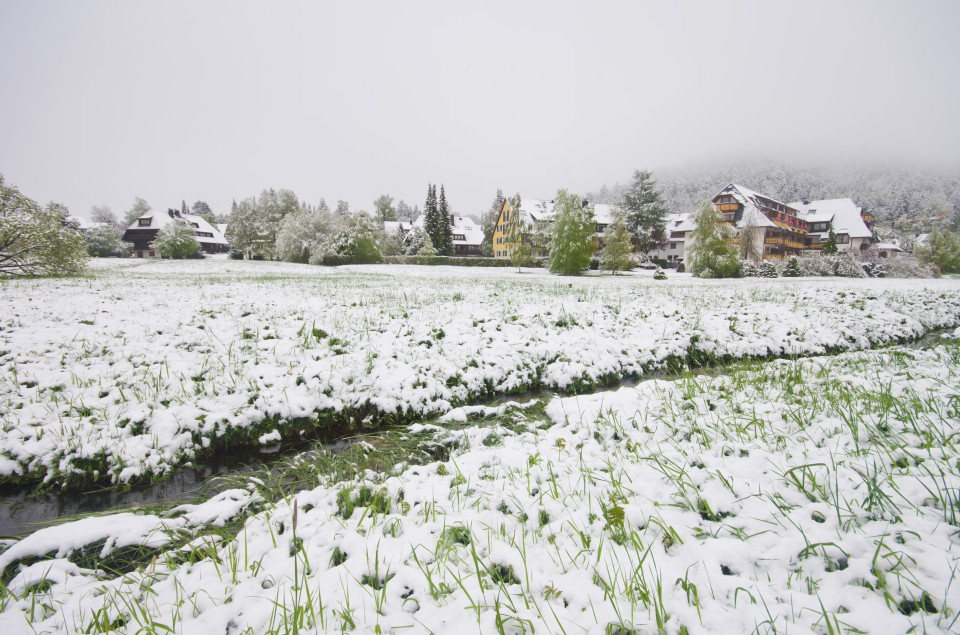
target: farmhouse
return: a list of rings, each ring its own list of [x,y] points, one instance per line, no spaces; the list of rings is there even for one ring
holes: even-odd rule
[[[229,251],[229,245],[221,230],[212,225],[200,215],[184,214],[174,209],[170,209],[165,212],[151,211],[142,215],[125,230],[122,240],[133,244],[133,255],[138,258],[153,257],[158,257],[156,253],[152,248],[152,244],[161,228],[175,220],[181,219],[192,225],[195,230],[196,240],[200,243],[202,253],[224,253]]]
[[[454,256],[462,257],[471,256],[481,256],[482,230],[471,217],[450,215],[451,232],[454,249]],[[384,231],[387,235],[396,234],[404,236],[415,227],[425,231],[426,216],[422,214],[412,222],[400,221],[384,221]]]
[[[680,263],[683,259],[686,231],[692,231],[693,227],[689,220],[692,214],[686,213],[668,215],[666,219],[666,228],[667,242],[659,249],[650,250],[649,254],[651,258],[665,260],[669,263]]]

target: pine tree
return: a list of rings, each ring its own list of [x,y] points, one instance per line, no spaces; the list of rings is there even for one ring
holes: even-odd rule
[[[666,223],[667,208],[662,195],[651,176],[651,171],[635,170],[632,183],[625,189],[622,198],[622,206],[626,214],[626,227],[634,236],[634,241],[638,251],[645,253],[661,247],[667,242]]]
[[[376,220],[380,223],[396,220],[396,209],[392,206],[393,198],[386,194],[383,194],[374,201]]]
[[[439,251],[441,244],[440,229],[438,221],[438,211],[435,185],[428,184],[428,191],[424,211],[424,228],[428,236],[433,247]]]
[[[452,230],[449,207],[445,195],[444,186],[441,184],[437,215],[439,230],[440,246],[438,246],[438,250],[441,255],[449,256],[453,256],[454,252],[454,248],[452,240]]]
[[[823,244],[821,249],[822,255],[832,255],[838,253],[837,240],[836,235],[831,224],[828,235],[828,239]]]
[[[564,275],[577,275],[589,267],[594,245],[595,222],[592,208],[582,206],[580,198],[562,189],[557,192],[554,204],[554,222],[552,227],[549,263],[550,272]]]
[[[714,278],[733,277],[739,266],[736,250],[732,244],[733,230],[724,220],[723,216],[710,201],[702,206],[695,219],[696,227],[692,234],[687,248],[689,265],[689,270],[695,277]]]
[[[791,257],[788,262],[783,271],[782,276],[785,277],[799,277],[802,275],[797,257]]]
[[[605,230],[603,236],[604,246],[600,253],[601,268],[612,273],[628,270],[631,264],[632,240],[633,236],[626,228],[624,212],[618,208],[613,209],[613,221]]]
[[[186,200],[182,200],[181,209],[181,215],[185,215],[189,213],[189,210],[185,201]]]

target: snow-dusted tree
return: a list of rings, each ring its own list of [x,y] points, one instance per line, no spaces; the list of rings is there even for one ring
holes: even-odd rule
[[[118,225],[118,219],[108,205],[95,205],[91,207],[91,214],[90,219],[92,223],[97,224]]]
[[[426,233],[429,237],[434,248],[441,254],[443,253],[443,243],[444,239],[443,234],[445,230],[441,221],[436,192],[436,186],[432,184],[428,184],[428,192],[425,202],[423,227]]]
[[[349,207],[349,203],[344,200],[338,200],[336,208],[334,213],[337,217],[344,218],[350,215]]]
[[[441,255],[449,256],[453,256],[454,250],[452,235],[451,215],[445,194],[444,186],[441,183],[441,188],[437,208],[437,223],[440,230],[439,235],[440,243],[437,248]]]
[[[430,239],[426,239],[420,248],[415,254],[419,256],[424,256],[431,257],[439,255],[439,253],[429,240]]]
[[[88,256],[82,235],[67,221],[69,212],[62,205],[51,203],[43,207],[24,195],[14,186],[7,186],[0,174],[0,275],[19,275],[78,274],[85,268]]]
[[[214,216],[213,212],[209,205],[205,201],[199,200],[193,204],[191,209],[193,214],[197,215],[208,216]]]
[[[185,201],[186,200],[182,200],[180,211],[182,215],[185,215],[189,213],[189,209]]]
[[[229,218],[227,232],[230,236],[232,246],[236,249],[245,253],[248,259],[254,255],[262,255],[261,246],[265,238],[265,224],[255,198],[250,197],[236,204]]]
[[[411,222],[415,219],[414,210],[401,199],[397,204],[396,209],[396,220],[400,221]]]
[[[108,257],[120,255],[124,244],[122,240],[122,233],[115,225],[109,224],[101,224],[89,229],[84,236],[88,253],[92,256],[99,257]]]
[[[375,212],[375,216],[378,222],[382,223],[388,221],[396,221],[396,210],[393,206],[393,198],[384,193],[374,201]]]
[[[151,244],[151,249],[162,255],[175,259],[180,259],[195,253],[200,250],[200,246],[195,237],[195,230],[191,224],[182,219],[175,219],[159,230],[155,239]]]
[[[626,215],[626,226],[634,236],[635,244],[639,252],[645,253],[662,247],[667,241],[666,222],[667,208],[662,195],[648,170],[635,170],[632,181],[624,190],[621,203]]]
[[[592,208],[583,206],[579,197],[562,189],[557,192],[554,204],[554,212],[550,246],[549,267],[552,273],[564,275],[577,275],[590,266],[590,259],[594,249],[594,235],[596,226]]]
[[[384,231],[381,241],[381,253],[385,256],[396,256],[404,253],[404,233],[398,228],[391,231]]]
[[[429,237],[421,226],[416,226],[407,233],[404,239],[404,244],[403,253],[409,255],[417,255],[423,247],[428,243],[433,248]]]
[[[529,262],[532,250],[529,241],[529,235],[532,229],[524,222],[521,210],[522,196],[518,193],[509,199],[509,216],[505,225],[506,243],[509,257],[513,265],[518,267],[518,273],[521,267]]]
[[[481,219],[480,223],[483,236],[481,244],[481,255],[489,257],[493,257],[493,235],[495,231],[497,221],[505,199],[503,195],[502,190],[498,188],[496,195],[489,209],[481,215]]]
[[[798,258],[794,256],[790,258],[783,270],[782,277],[800,277],[802,274],[800,267]]]
[[[960,235],[947,229],[936,229],[929,233],[925,242],[917,251],[917,256],[921,261],[934,264],[944,273],[960,273]]]
[[[359,212],[347,219],[333,237],[331,247],[334,254],[353,256],[357,261],[366,263],[379,261],[381,257],[380,244],[379,240],[381,232],[374,219],[364,212]]]
[[[308,210],[303,209],[290,213],[284,218],[277,236],[277,253],[281,259],[290,262],[307,263],[313,255],[323,253],[330,241],[335,229],[334,219],[328,209],[324,206]]]
[[[732,243],[734,237],[733,230],[724,220],[723,216],[709,200],[699,210],[694,220],[696,226],[685,248],[687,255],[688,269],[695,277],[712,278],[731,277],[735,275],[739,266],[736,250]]]
[[[612,214],[613,222],[608,225],[603,234],[603,247],[600,253],[600,260],[601,268],[613,273],[630,269],[632,262],[632,241],[633,237],[626,227],[624,211],[618,208],[614,208]]]
[[[765,223],[766,218],[752,205],[747,208],[737,226],[737,233],[739,240],[740,259],[758,263],[762,260],[764,247]]]
[[[140,197],[135,197],[134,202],[130,209],[125,212],[123,220],[125,226],[128,226],[135,222],[141,215],[148,213],[152,209],[148,202]]]
[[[822,255],[832,255],[838,253],[837,238],[831,223],[827,240],[822,244],[821,251]]]

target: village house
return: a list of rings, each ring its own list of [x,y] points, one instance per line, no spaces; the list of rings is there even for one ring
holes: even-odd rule
[[[822,244],[827,240],[831,226],[836,237],[838,251],[854,251],[865,250],[871,244],[873,235],[872,230],[873,217],[866,213],[849,198],[792,202],[790,206],[798,210],[807,223],[809,229],[804,251],[818,253],[822,250]]]
[[[686,213],[668,215],[666,219],[666,229],[667,241],[661,248],[652,250],[648,254],[651,258],[659,260],[664,260],[673,266],[683,260],[684,248],[686,232],[680,227],[686,227],[691,214]]]
[[[122,240],[133,244],[133,256],[138,258],[159,257],[153,249],[152,244],[161,228],[181,218],[194,228],[196,238],[203,253],[225,253],[229,251],[230,247],[221,230],[210,224],[203,216],[191,214],[181,214],[179,210],[170,209],[165,212],[150,211],[142,215],[125,230]]]
[[[553,221],[554,211],[554,200],[521,199],[520,209],[516,212],[521,226],[522,242],[531,246],[531,258],[547,257],[546,246],[535,244],[534,235],[538,223],[549,223]],[[512,247],[510,240],[511,223],[515,212],[510,208],[509,201],[504,201],[497,219],[493,236],[493,250],[495,258],[509,258]],[[595,251],[601,246],[600,235],[613,221],[613,206],[605,204],[594,204],[593,208],[596,225]],[[584,201],[584,207],[588,202]]]
[[[720,191],[711,201],[724,216],[726,222],[741,231],[753,231],[759,255],[764,259],[778,259],[820,253],[832,227],[837,239],[838,251],[864,250],[871,244],[873,236],[872,229],[873,217],[848,198],[797,202],[786,204],[737,184],[731,183]],[[691,235],[696,226],[692,213],[670,230],[671,240],[682,239],[680,259],[691,246]],[[883,258],[896,252],[891,249],[885,249]]]
[[[451,235],[454,251],[453,255],[457,257],[472,257],[481,255],[481,245],[483,238],[482,230],[471,217],[450,215]],[[384,231],[387,235],[399,233],[400,236],[404,236],[415,227],[425,231],[425,224],[426,216],[422,214],[412,222],[398,221],[384,221]]]

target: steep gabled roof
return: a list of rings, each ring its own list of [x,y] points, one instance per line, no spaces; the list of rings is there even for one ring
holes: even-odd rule
[[[181,219],[193,225],[196,231],[208,233],[213,236],[197,236],[197,241],[204,244],[212,244],[229,245],[222,231],[208,222],[203,216],[191,214],[179,214],[172,215],[169,211],[163,212],[152,210],[141,216],[127,227],[127,230],[159,229],[177,220]],[[150,227],[140,227],[140,219],[151,218]]]
[[[829,199],[816,201],[791,203],[790,206],[798,210],[803,218],[809,222],[831,222],[835,233],[840,234],[846,234],[852,238],[872,238],[872,233],[863,220],[860,207],[855,204],[849,197],[839,199]],[[824,235],[828,232],[817,232]]]

